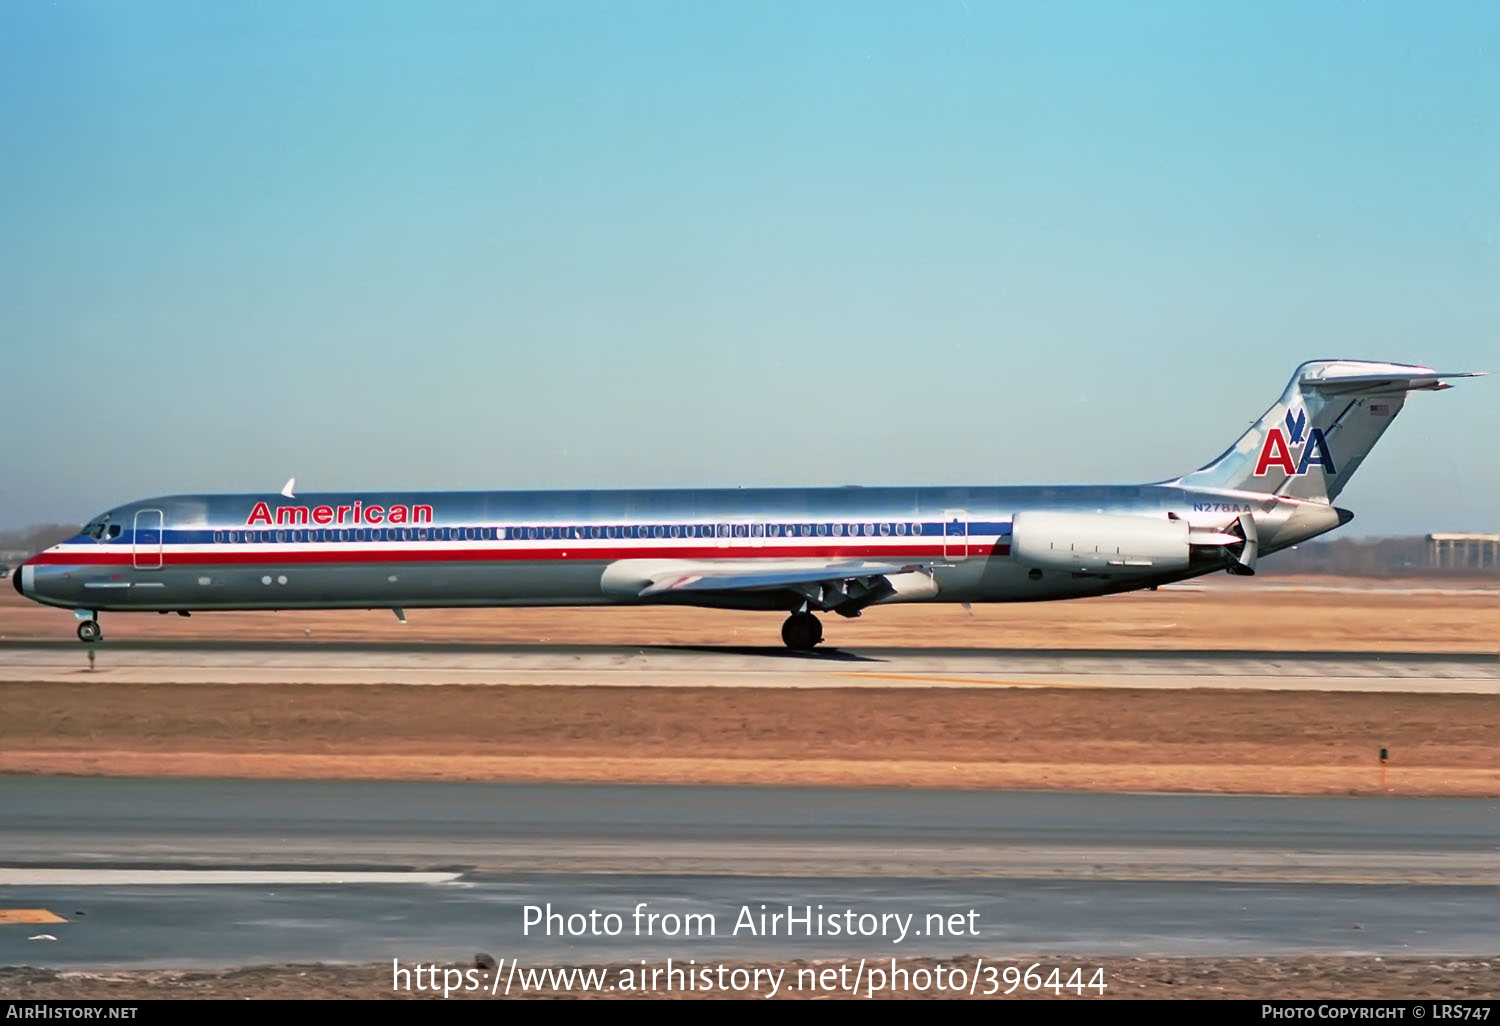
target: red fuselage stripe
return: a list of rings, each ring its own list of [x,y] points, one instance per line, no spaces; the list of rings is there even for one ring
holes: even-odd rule
[[[971,557],[1008,556],[1010,546],[970,543],[967,548],[955,543],[945,551],[943,546],[885,546],[839,545],[813,548],[770,546],[631,547],[475,548],[453,549],[427,548],[395,549],[353,548],[334,550],[300,550],[293,548],[268,551],[226,546],[220,551],[184,551],[143,549],[138,555],[128,551],[72,552],[44,552],[27,561],[32,565],[59,565],[78,566],[143,564],[154,569],[158,561],[167,566],[355,563],[442,563],[480,561],[610,561],[641,558],[664,559],[766,559],[807,558],[841,559],[944,558],[966,554]]]

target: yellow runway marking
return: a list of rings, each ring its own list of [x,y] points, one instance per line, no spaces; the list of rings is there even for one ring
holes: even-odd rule
[[[64,918],[46,909],[34,908],[20,908],[16,909],[0,909],[0,924],[47,924],[68,922]]]
[[[1099,686],[1085,683],[1077,683],[1018,681],[934,675],[889,674],[859,672],[836,672],[829,675],[847,678],[860,679],[859,678],[954,684],[967,684],[1021,688],[1094,688]]]

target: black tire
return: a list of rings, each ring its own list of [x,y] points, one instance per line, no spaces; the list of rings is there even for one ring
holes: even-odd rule
[[[87,620],[79,623],[77,633],[79,640],[86,643],[93,643],[99,641],[102,637],[102,631],[97,621]]]
[[[783,623],[782,638],[787,647],[796,651],[812,651],[823,639],[821,622],[811,613],[798,613],[792,615]]]

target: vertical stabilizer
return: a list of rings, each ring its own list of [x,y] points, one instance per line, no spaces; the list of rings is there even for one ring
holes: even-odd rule
[[[1212,463],[1173,482],[1184,487],[1258,492],[1324,502],[1334,500],[1403,407],[1410,391],[1449,389],[1442,379],[1477,376],[1471,373],[1439,373],[1421,366],[1351,360],[1322,360],[1300,365],[1279,400],[1227,451]]]

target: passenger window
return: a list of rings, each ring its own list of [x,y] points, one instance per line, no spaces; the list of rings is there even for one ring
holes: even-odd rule
[[[891,525],[888,523],[884,523],[880,525],[880,532],[882,536],[888,536],[891,532]]]
[[[896,526],[896,531],[898,535],[906,535],[906,523],[899,523],[894,526]]]

